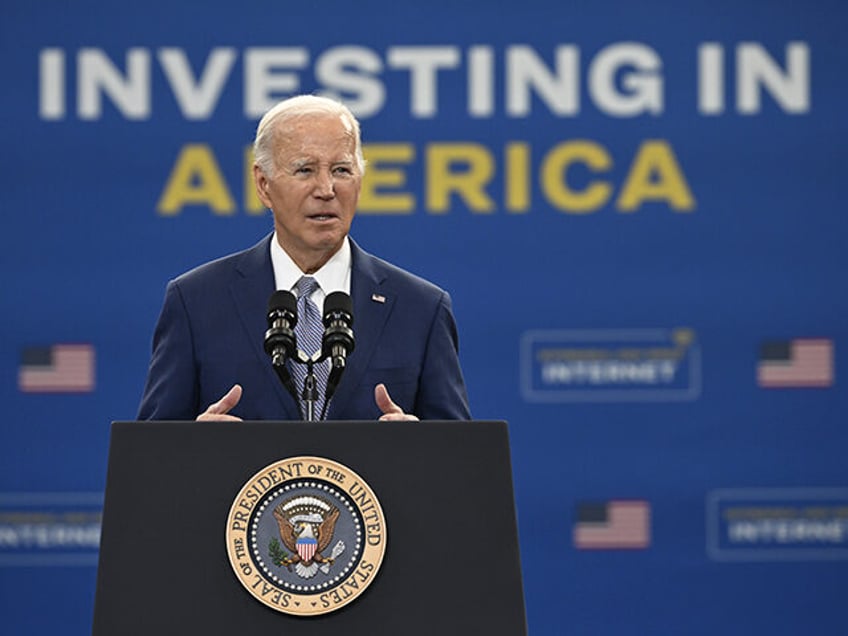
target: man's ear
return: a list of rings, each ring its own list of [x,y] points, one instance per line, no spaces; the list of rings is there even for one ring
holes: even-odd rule
[[[253,172],[255,187],[260,200],[266,207],[270,208],[271,204],[269,196],[270,188],[270,182],[269,180],[258,164],[253,164]]]

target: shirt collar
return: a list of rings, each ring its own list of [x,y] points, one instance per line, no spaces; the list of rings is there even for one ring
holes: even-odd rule
[[[320,286],[319,292],[322,299],[325,295],[334,291],[341,291],[350,294],[351,250],[348,237],[345,238],[340,248],[318,271],[311,275],[316,279]],[[278,243],[276,231],[271,239],[270,253],[274,274],[276,289],[293,291],[299,279],[305,275]]]

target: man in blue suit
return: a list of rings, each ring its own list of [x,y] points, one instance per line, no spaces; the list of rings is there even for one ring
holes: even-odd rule
[[[274,232],[252,248],[200,266],[170,282],[154,337],[153,352],[138,419],[198,419],[301,420],[301,406],[282,386],[264,349],[268,299],[275,290],[298,290],[304,277],[318,285],[309,298],[320,310],[325,296],[335,290],[351,294],[356,344],[347,361],[346,370],[328,408],[327,419],[469,419],[470,413],[458,355],[457,331],[448,294],[432,284],[364,252],[348,235],[358,200],[364,168],[358,121],[344,105],[324,97],[300,96],[278,103],[259,122],[255,143],[254,181],[259,198],[274,214]]]

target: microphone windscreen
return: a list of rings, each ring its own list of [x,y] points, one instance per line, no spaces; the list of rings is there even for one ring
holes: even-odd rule
[[[325,323],[332,314],[341,312],[346,314],[349,318],[349,325],[353,325],[352,298],[346,293],[341,291],[337,291],[329,294],[325,297],[323,314]]]
[[[269,314],[276,311],[286,311],[296,316],[297,310],[297,301],[295,296],[291,291],[285,290],[276,290],[271,296],[269,300],[268,309]]]

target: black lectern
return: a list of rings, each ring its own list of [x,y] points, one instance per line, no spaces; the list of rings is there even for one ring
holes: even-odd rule
[[[368,422],[115,422],[112,427],[93,629],[94,636],[173,634],[385,634],[409,636],[474,633],[525,636],[526,628],[506,422]],[[320,457],[349,467],[370,485],[384,512],[386,544],[382,564],[373,580],[355,601],[325,615],[300,616],[277,612],[255,599],[233,572],[225,536],[235,498],[256,472],[285,458],[302,456]]]

